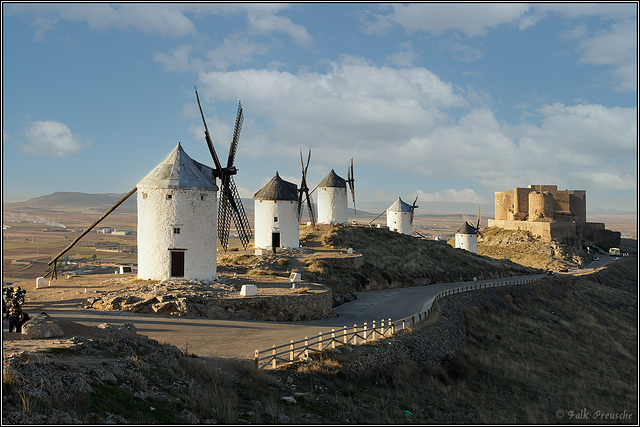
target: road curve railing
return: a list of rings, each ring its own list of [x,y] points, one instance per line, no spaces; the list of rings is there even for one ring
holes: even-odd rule
[[[418,313],[398,320],[382,319],[378,322],[374,321],[369,324],[365,321],[362,325],[355,324],[351,327],[344,326],[340,329],[333,329],[329,332],[322,333],[296,341],[292,339],[289,343],[278,345],[274,344],[271,348],[263,350],[255,350],[254,361],[256,369],[275,369],[281,366],[309,359],[311,353],[316,353],[346,345],[358,345],[373,342],[383,338],[390,337],[402,330],[409,329],[418,324],[427,320],[432,313],[434,303],[441,298],[452,295],[481,289],[526,284],[536,282],[545,276],[519,279],[515,278],[489,282],[475,283],[442,291],[424,303]]]

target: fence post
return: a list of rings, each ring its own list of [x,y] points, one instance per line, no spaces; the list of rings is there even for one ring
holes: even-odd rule
[[[383,338],[385,334],[385,324],[384,319],[381,319],[381,338]]]
[[[376,323],[375,319],[372,323],[372,339],[375,340],[376,338]]]
[[[358,345],[357,334],[357,324],[354,324],[354,337],[353,335],[354,340],[354,344],[357,345]]]
[[[319,345],[318,350],[321,351],[322,351],[323,347],[323,336],[322,332],[319,332]]]
[[[411,318],[412,320],[412,327],[415,326],[415,317],[413,314]]]
[[[405,330],[406,328],[406,323],[405,319],[402,319],[402,330]]]
[[[272,366],[274,370],[277,366],[277,359],[276,355],[277,355],[276,345],[274,343],[272,351]]]
[[[309,356],[309,341],[308,336],[305,336],[305,350],[304,355],[305,353],[305,359],[308,360]]]
[[[336,338],[335,329],[332,329],[332,337],[331,342],[332,348],[336,349]]]
[[[346,324],[343,328],[343,341],[345,345],[348,344],[347,331],[347,329]]]
[[[363,336],[365,341],[367,341],[367,322],[364,322],[363,325]],[[373,327],[374,329],[375,327],[375,322],[374,320]]]
[[[293,361],[294,359],[294,340],[290,340],[290,361]]]
[[[256,349],[255,352],[255,365],[256,369],[259,369],[259,355],[260,351]]]
[[[395,324],[392,325],[390,316],[388,319],[388,328],[391,332],[392,336],[393,335],[395,327]]]

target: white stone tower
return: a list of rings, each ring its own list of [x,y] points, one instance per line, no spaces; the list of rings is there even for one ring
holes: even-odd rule
[[[333,169],[330,172],[318,185],[317,201],[318,205],[318,222],[322,224],[343,224],[347,223],[347,190],[346,181],[335,173]]]
[[[404,234],[412,235],[412,229],[411,216],[412,206],[406,203],[399,197],[387,210],[387,225],[390,230]]]
[[[137,232],[138,248],[138,278],[155,280],[174,279],[209,281],[217,279],[217,259],[216,233],[217,211],[217,187],[214,182],[212,169],[191,159],[178,143],[174,150],[155,168],[137,184],[138,228]]]
[[[299,248],[299,225],[297,215],[297,208],[298,198],[297,185],[282,179],[276,171],[275,177],[254,195],[254,216],[255,220],[254,245],[256,249],[289,248]]]
[[[455,248],[460,248],[466,250],[470,252],[477,253],[477,230],[467,222],[465,220],[465,224],[456,232],[455,237]]]

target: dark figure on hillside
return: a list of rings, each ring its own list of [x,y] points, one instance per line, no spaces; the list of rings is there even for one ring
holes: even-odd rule
[[[12,333],[15,327],[16,332],[20,333],[21,331],[22,309],[20,305],[16,299],[12,298],[7,305],[7,317],[9,320],[9,332]]]

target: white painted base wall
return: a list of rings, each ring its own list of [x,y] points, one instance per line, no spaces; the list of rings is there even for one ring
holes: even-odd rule
[[[387,211],[387,224],[388,228],[392,231],[398,232],[403,234],[412,235],[412,227],[411,223],[410,212],[399,212]]]
[[[318,187],[317,199],[318,213],[318,223],[325,224],[342,224],[347,223],[347,189],[339,187]]]
[[[455,239],[454,245],[456,249],[457,248],[463,249],[477,254],[477,235],[461,234],[456,234],[454,239]]]
[[[272,245],[272,232],[280,232],[280,247],[287,248],[299,248],[299,226],[297,216],[297,201],[290,201],[254,200],[255,209],[254,214],[255,220],[254,243],[255,249],[271,249]]]
[[[145,280],[179,279],[204,281],[217,279],[216,239],[217,235],[217,191],[196,189],[137,188],[138,220],[137,238],[138,242],[138,278]],[[173,249],[184,250],[184,277],[171,277],[171,253]],[[173,231],[179,228],[179,234]]]

